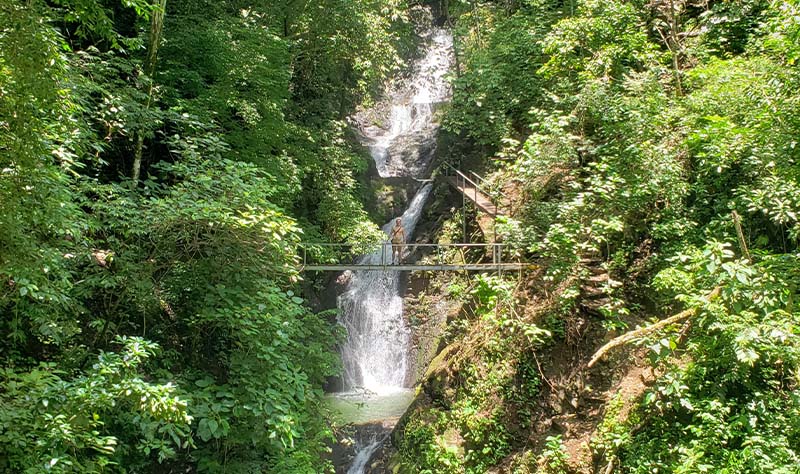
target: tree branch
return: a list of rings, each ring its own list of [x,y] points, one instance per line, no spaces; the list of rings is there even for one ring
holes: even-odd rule
[[[159,0],[158,6],[152,13],[148,52],[144,67],[144,72],[148,76],[150,81],[145,109],[149,109],[152,102],[154,91],[155,72],[158,50],[161,40],[167,0]],[[134,155],[134,161],[132,169],[132,184],[134,188],[138,185],[141,169],[141,164],[143,155],[144,131],[138,133]]]
[[[619,346],[621,346],[673,324],[677,323],[694,316],[699,310],[698,306],[686,310],[648,326],[632,331],[613,339],[607,343],[597,351],[587,365],[590,368],[611,350]],[[713,301],[718,298],[721,292],[721,287],[717,287],[707,295],[704,299],[709,302]]]

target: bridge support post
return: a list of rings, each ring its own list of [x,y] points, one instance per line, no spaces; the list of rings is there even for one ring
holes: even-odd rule
[[[465,192],[462,192],[462,219],[463,239],[463,243],[469,243],[467,231],[466,201],[467,197]],[[457,174],[456,177],[457,179],[461,179],[461,183],[462,189],[466,187],[466,181]]]

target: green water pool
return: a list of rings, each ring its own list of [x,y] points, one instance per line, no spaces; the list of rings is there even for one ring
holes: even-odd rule
[[[384,394],[374,394],[359,392],[332,393],[325,396],[325,403],[329,408],[340,416],[342,422],[347,423],[361,424],[371,422],[377,422],[388,419],[400,417],[405,411],[414,399],[415,391],[410,389]]]

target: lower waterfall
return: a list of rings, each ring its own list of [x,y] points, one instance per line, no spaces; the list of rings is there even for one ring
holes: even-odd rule
[[[340,321],[347,329],[349,336],[341,350],[344,367],[344,385],[347,390],[360,389],[380,395],[403,389],[406,373],[409,333],[403,318],[403,302],[400,285],[400,273],[395,271],[357,271],[351,275],[346,291],[337,299],[340,312]],[[407,237],[412,235],[431,190],[431,185],[427,184],[419,190],[402,218]],[[371,254],[361,257],[362,263],[380,264],[391,263],[391,250],[384,247]],[[394,219],[382,228],[388,234]]]

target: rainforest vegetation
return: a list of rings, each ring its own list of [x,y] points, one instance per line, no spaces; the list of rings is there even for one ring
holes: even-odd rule
[[[2,376],[0,395],[0,472],[65,472],[227,472],[319,473],[328,430],[319,405],[324,377],[337,373],[339,362],[334,347],[340,335],[330,314],[314,314],[303,301],[295,262],[297,241],[367,241],[379,231],[363,210],[360,177],[369,157],[349,137],[344,118],[376,91],[387,76],[397,71],[415,44],[407,9],[402,2],[369,1],[65,0],[1,0],[0,7],[0,289]]]
[[[332,311],[315,312],[307,301],[318,288],[298,271],[299,241],[368,244],[380,239],[379,219],[369,215],[368,155],[354,138],[346,117],[377,99],[386,81],[402,72],[419,47],[414,25],[422,5],[403,0],[0,0],[0,388],[0,473],[324,473],[333,469],[324,455],[334,437],[321,396],[325,380],[341,371],[336,346],[343,336]],[[482,170],[512,210],[497,219],[500,236],[540,271],[506,276],[451,276],[440,291],[470,307],[447,328],[446,347],[434,363],[449,366],[421,383],[430,403],[419,403],[394,434],[394,470],[411,473],[797,473],[800,460],[800,310],[795,306],[800,282],[800,6],[796,0],[441,0],[428,3],[438,21],[454,31],[453,102],[442,109],[441,159]],[[641,360],[651,377],[635,400],[614,398],[595,408],[601,419],[587,430],[588,460],[582,462],[568,441],[576,432],[538,423],[550,409],[540,402],[560,381],[547,379],[538,360],[574,344],[593,352],[612,338],[676,313],[687,316],[607,355],[586,373]],[[582,386],[571,409],[581,418],[580,397],[592,398],[592,387]],[[580,317],[595,328],[588,339],[575,327]],[[586,285],[602,276],[596,299]],[[445,222],[440,239],[459,226]]]
[[[513,209],[497,223],[505,239],[542,265],[538,275],[449,281],[442,290],[471,303],[470,314],[451,323],[450,345],[434,363],[423,386],[429,401],[408,415],[395,439],[400,451],[394,462],[412,472],[439,473],[528,472],[679,473],[800,473],[800,313],[796,306],[800,269],[799,104],[800,6],[794,1],[581,0],[572,2],[533,0],[520,2],[449,2],[460,66],[454,79],[454,100],[445,117],[453,161],[469,158],[472,167],[483,167]],[[676,322],[657,331],[643,330],[633,344],[604,354],[608,360],[587,367],[591,354],[611,338],[674,314]],[[602,393],[631,361],[650,367],[632,381],[642,388],[634,399]]]

